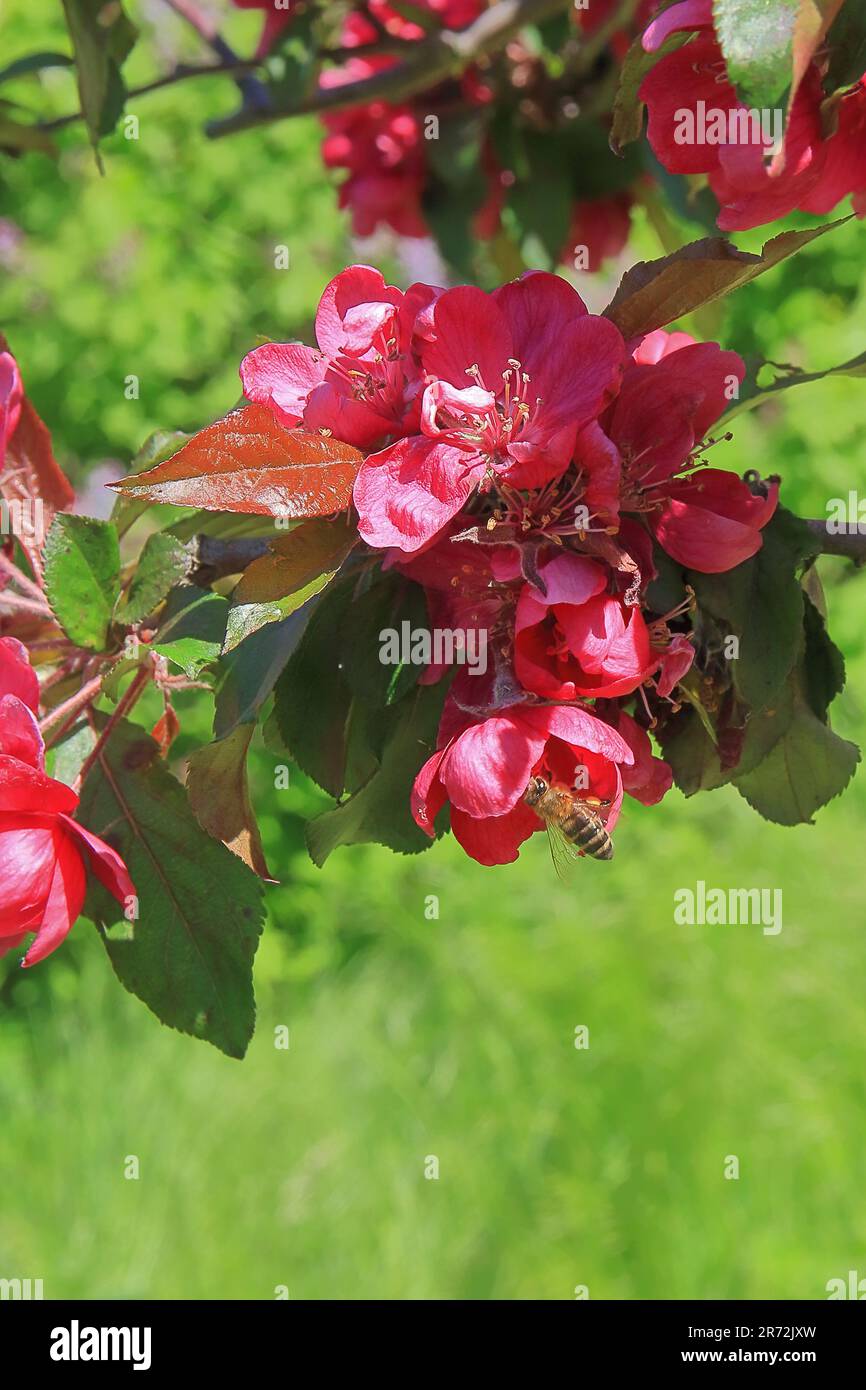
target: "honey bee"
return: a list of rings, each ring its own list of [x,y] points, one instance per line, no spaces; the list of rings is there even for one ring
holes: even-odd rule
[[[552,858],[558,875],[563,879],[581,854],[600,860],[610,860],[613,855],[613,844],[599,811],[611,803],[594,796],[581,796],[570,790],[551,786],[544,778],[535,775],[530,781],[523,798],[545,824]]]

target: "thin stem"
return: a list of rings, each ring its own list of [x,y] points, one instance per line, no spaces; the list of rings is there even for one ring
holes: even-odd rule
[[[99,735],[93,748],[84,761],[73,786],[74,791],[78,791],[118,723],[129,713],[152,678],[152,670],[149,665],[142,665],[128,688],[117,704]]]
[[[136,88],[130,89],[127,95],[127,103],[131,100],[174,85],[187,80],[214,75],[227,75],[236,77],[255,72],[260,65],[256,62],[236,59],[230,62],[197,66],[189,65],[178,65],[171,73]],[[42,131],[51,132],[62,129],[83,119],[83,112],[79,110],[40,124],[38,128]]]
[[[43,735],[57,725],[76,715],[100,694],[102,687],[102,676],[97,676],[86,683],[73,695],[50,711],[43,719],[40,724],[40,729]]]
[[[0,549],[0,571],[6,575],[9,580],[15,583],[22,592],[42,604],[46,602],[44,594],[40,586],[25,574],[4,552]]]
[[[238,55],[219,33],[215,20],[205,13],[194,0],[165,0],[169,7],[193,28],[223,64],[238,65]],[[269,105],[270,97],[267,88],[258,79],[248,76],[241,76],[235,80],[243,98],[244,109],[260,109]]]
[[[33,599],[12,593],[7,590],[0,590],[0,605],[13,610],[45,618],[53,617],[50,607],[44,599],[38,602]]]

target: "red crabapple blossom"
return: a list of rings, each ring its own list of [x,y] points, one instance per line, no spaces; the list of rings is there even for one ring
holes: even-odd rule
[[[579,775],[609,830],[618,816],[623,790],[651,805],[660,800],[671,784],[670,767],[653,754],[649,736],[658,709],[675,708],[697,652],[689,621],[693,590],[667,613],[649,596],[662,551],[685,570],[718,574],[753,556],[777,504],[777,481],[754,488],[729,471],[706,465],[713,429],[738,391],[746,368],[737,355],[679,332],[656,331],[627,343],[609,318],[590,314],[571,284],[552,274],[533,271],[489,294],[468,285],[446,290],[418,283],[402,293],[370,267],[351,266],[326,287],[316,318],[317,350],[294,344],[269,344],[251,351],[240,368],[246,396],[269,406],[281,424],[325,431],[363,451],[353,491],[359,535],[373,559],[422,586],[432,628],[476,633],[491,656],[483,671],[432,663],[420,677],[422,685],[450,679],[436,753],[417,776],[412,813],[428,832],[446,800],[455,834],[468,853],[484,864],[508,862],[541,821],[523,799],[531,775],[571,788]]]
[[[122,904],[136,893],[122,859],[112,848],[73,819],[79,798],[69,786],[45,774],[44,746],[36,716],[40,688],[23,644],[9,636],[0,638],[0,884],[0,956],[19,946],[28,934],[36,933],[22,963],[27,966],[37,963],[59,946],[82,911],[89,872]]]
[[[683,46],[663,56],[644,79],[638,94],[648,107],[648,141],[663,167],[676,174],[706,174],[721,207],[717,225],[725,231],[744,230],[771,222],[796,210],[825,216],[851,193],[857,215],[866,216],[866,75],[840,97],[836,129],[825,133],[822,117],[823,88],[820,56],[811,61],[794,97],[785,135],[784,151],[770,160],[772,142],[756,123],[736,127],[737,138],[720,141],[683,139],[679,124],[683,113],[697,119],[700,112],[745,114],[747,110],[730,79],[714,25],[712,0],[681,0],[654,18],[643,34],[643,48],[655,53],[673,33],[693,34]]]

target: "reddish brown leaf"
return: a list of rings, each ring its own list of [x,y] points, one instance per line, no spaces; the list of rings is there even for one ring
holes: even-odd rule
[[[212,510],[277,516],[291,519],[326,515],[344,510],[351,499],[352,485],[363,456],[358,450],[324,434],[283,428],[267,406],[247,403],[195,435],[178,453],[146,472],[130,476],[112,486],[125,497]]]
[[[261,878],[273,881],[265,860],[254,812],[250,801],[247,776],[247,755],[255,724],[245,724],[237,727],[226,737],[195,750],[189,758],[187,784],[190,805],[202,828],[215,838],[220,840]]]
[[[661,328],[705,305],[721,298],[769,269],[811,242],[849,219],[844,218],[810,230],[784,232],[767,242],[759,256],[740,250],[722,237],[709,237],[687,245],[671,255],[649,262],[639,262],[626,272],[613,299],[603,313],[616,324],[626,339]]]
[[[181,731],[180,721],[170,701],[166,699],[163,713],[151,731],[151,736],[159,746],[163,758],[168,757],[172,744]]]

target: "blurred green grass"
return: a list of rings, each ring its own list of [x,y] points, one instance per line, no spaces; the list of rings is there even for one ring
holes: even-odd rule
[[[653,810],[627,805],[612,865],[586,864],[572,889],[556,882],[539,835],[513,867],[483,871],[447,840],[416,860],[365,847],[340,852],[319,872],[303,855],[303,819],[328,801],[294,773],[288,792],[275,792],[273,757],[259,745],[252,774],[269,860],[284,882],[269,892],[270,919],[256,963],[259,1029],[242,1065],[163,1028],[117,985],[96,935],[86,924],[39,970],[23,977],[13,959],[0,963],[0,1277],[43,1277],[46,1297],[269,1298],[284,1284],[293,1298],[570,1298],[584,1284],[593,1298],[823,1298],[827,1280],[866,1265],[863,1149],[866,942],[861,855],[866,824],[862,776],[810,826],[787,831],[764,823],[729,789],[687,802],[676,792]],[[23,259],[2,283],[2,317],[63,460],[82,475],[99,458],[132,452],[153,425],[194,426],[233,403],[238,357],[258,333],[305,334],[323,283],[350,255],[310,125],[285,123],[269,134],[208,147],[196,131],[202,117],[225,108],[226,95],[204,83],[154,97],[142,141],[109,149],[106,180],[98,180],[78,132],[65,139],[60,169],[39,158],[3,165],[0,213],[24,228]],[[725,345],[817,369],[863,351],[862,228],[851,224],[734,298],[718,331]],[[866,485],[866,395],[856,381],[831,381],[739,422],[724,465],[783,472],[788,505],[821,516],[828,498]],[[713,886],[782,887],[785,925],[777,938],[752,927],[676,927],[672,895],[700,878]],[[825,561],[832,632],[848,658],[849,688],[833,709],[840,733],[862,740],[865,663],[862,578]],[[10,60],[29,47],[57,45],[57,21],[16,0]],[[267,249],[277,240],[292,245],[292,271],[275,272]],[[124,401],[119,371],[141,372],[141,400]],[[642,224],[635,254],[659,254]],[[140,1158],[140,1179],[123,1177],[127,1155]],[[234,16],[232,34],[251,35],[250,16]],[[439,1158],[439,1180],[424,1179],[426,1156]],[[576,1026],[589,1027],[589,1049],[574,1049]],[[723,1177],[728,1154],[739,1158],[739,1180]],[[438,921],[424,916],[429,895],[439,897]],[[274,1047],[279,1027],[289,1027],[290,1049]],[[66,87],[55,93],[58,111],[73,101]]]

